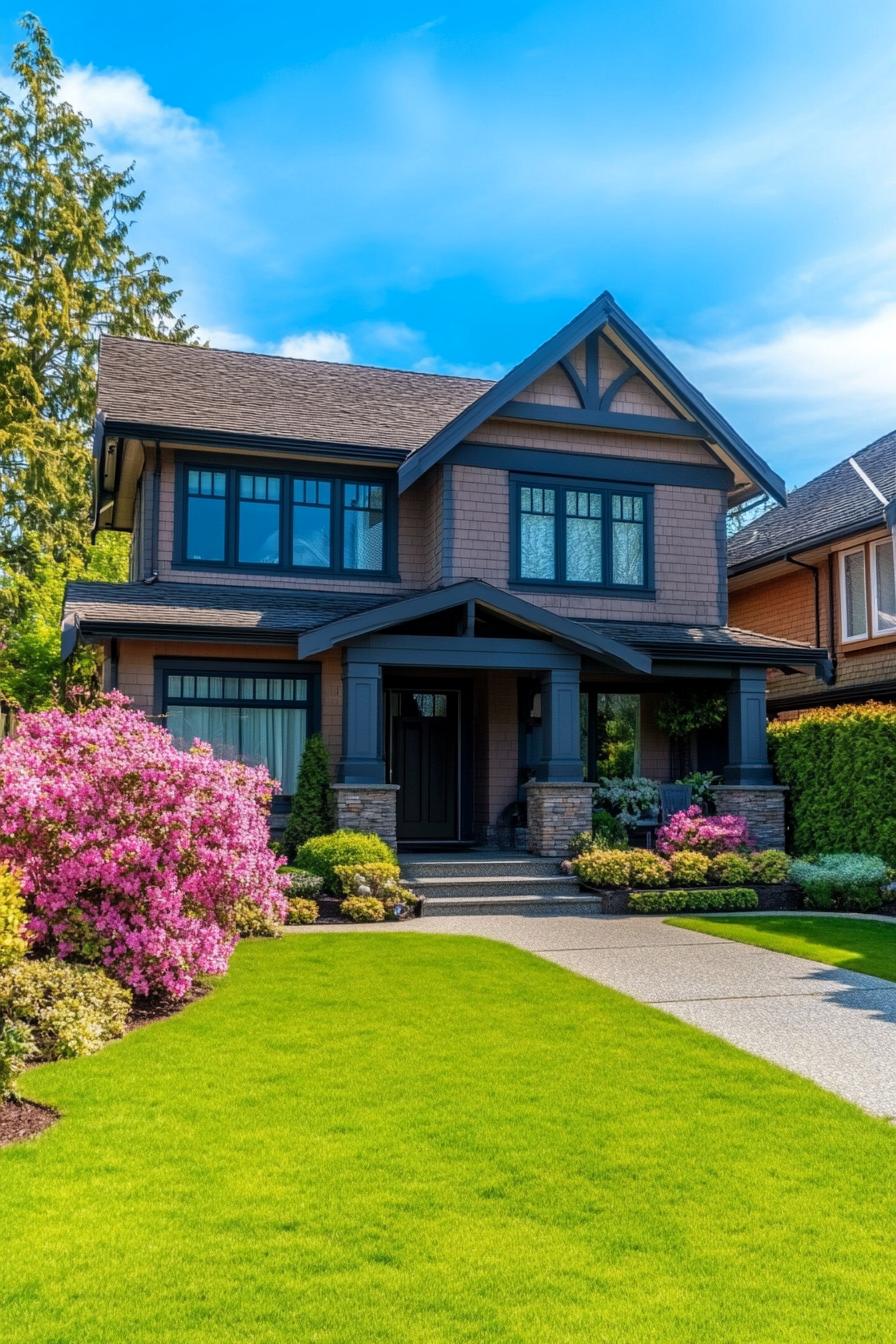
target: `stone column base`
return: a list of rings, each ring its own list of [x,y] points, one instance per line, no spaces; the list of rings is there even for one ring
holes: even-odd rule
[[[399,786],[394,784],[356,784],[338,783],[331,786],[336,802],[336,828],[378,834],[394,851],[396,848],[396,803]]]
[[[729,785],[718,785],[712,790],[718,812],[746,816],[750,831],[760,848],[784,849],[785,843],[785,787],[776,785],[739,786]]]
[[[569,843],[573,836],[584,830],[591,830],[593,785],[589,783],[564,781],[531,781],[526,786],[528,822],[528,851],[545,857],[565,858],[569,856]]]

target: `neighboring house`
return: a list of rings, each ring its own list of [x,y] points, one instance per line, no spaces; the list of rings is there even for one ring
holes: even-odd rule
[[[896,697],[896,593],[893,526],[896,521],[896,435],[893,431],[789,494],[786,508],[774,507],[731,537],[728,544],[729,619],[772,636],[804,640],[828,648],[829,658],[820,682],[808,672],[787,676],[773,671],[769,677],[769,707],[773,715],[828,704]]]
[[[780,840],[780,798],[773,789],[765,751],[765,668],[809,668],[822,655],[810,645],[727,627],[725,508],[762,490],[783,499],[783,483],[606,294],[497,383],[114,338],[101,341],[96,438],[96,526],[133,533],[129,583],[72,583],[66,595],[63,644],[67,654],[79,639],[104,646],[106,682],[164,721],[181,742],[203,737],[224,752],[266,762],[290,794],[306,734],[321,729],[335,764],[338,821],[411,844],[437,845],[502,840],[521,799],[528,799],[529,847],[538,853],[563,853],[569,835],[590,823],[590,779],[607,770],[669,778],[670,747],[655,725],[656,703],[664,692],[684,688],[728,693],[730,712],[724,763],[730,804],[756,816]]]

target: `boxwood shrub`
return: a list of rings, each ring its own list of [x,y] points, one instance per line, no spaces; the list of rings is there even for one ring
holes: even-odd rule
[[[343,830],[339,830],[327,835],[313,837],[307,841],[296,851],[295,864],[297,868],[323,877],[325,890],[339,895],[340,888],[335,869],[341,865],[376,863],[396,863],[395,854],[377,834]]]
[[[896,865],[896,810],[891,802],[896,796],[896,705],[870,702],[862,705],[847,705],[813,710],[792,721],[769,724],[769,747],[779,781],[788,787],[789,816],[793,835],[793,847],[797,854],[851,852],[878,855],[890,865]]]
[[[758,908],[758,895],[753,889],[732,887],[724,889],[710,889],[700,890],[674,889],[631,892],[628,899],[630,910],[639,913],[666,913],[751,910]]]

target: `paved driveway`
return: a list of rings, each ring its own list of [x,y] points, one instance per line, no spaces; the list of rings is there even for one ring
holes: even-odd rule
[[[526,915],[476,916],[430,916],[401,925],[328,926],[334,933],[361,926],[372,933],[389,930],[429,934],[441,932],[475,934],[509,942],[669,1013],[808,1078],[877,1115],[896,1120],[896,983],[670,926],[654,916],[581,916],[535,912]]]

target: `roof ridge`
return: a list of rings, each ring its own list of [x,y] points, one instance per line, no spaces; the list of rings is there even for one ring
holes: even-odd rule
[[[219,346],[203,345],[171,341],[156,338],[103,334],[100,338],[100,344],[113,341],[138,346],[161,346],[179,350],[280,362],[293,365],[310,366],[319,369],[337,367],[383,373],[398,373],[416,378],[430,378],[457,383],[473,383],[491,387],[496,381],[471,375],[461,375],[375,364],[360,363],[353,361],[317,360],[271,352],[233,349]]]

